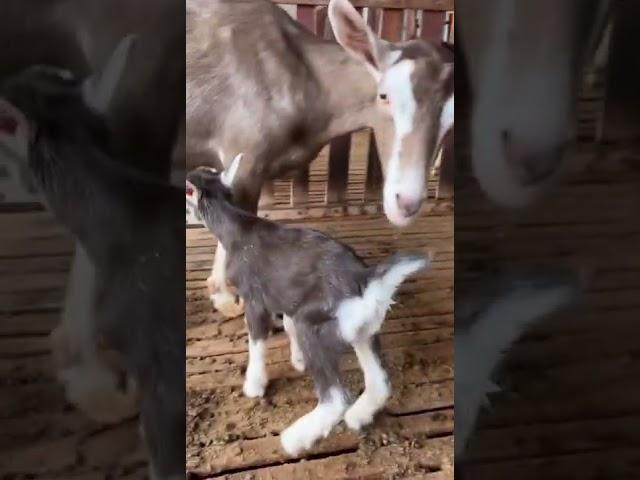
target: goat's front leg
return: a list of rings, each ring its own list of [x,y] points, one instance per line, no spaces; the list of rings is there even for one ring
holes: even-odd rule
[[[227,254],[222,245],[218,242],[211,274],[207,280],[209,295],[215,309],[221,313],[226,317],[233,318],[241,315],[244,311],[244,302],[232,289],[228,284],[226,276],[226,272]]]
[[[51,334],[51,347],[58,381],[64,385],[66,398],[88,417],[100,422],[110,423],[131,417],[137,413],[138,401],[137,386],[126,370],[120,365],[118,356],[106,346],[101,349],[95,334],[95,268],[83,247],[77,243],[70,274],[61,323]]]
[[[350,429],[357,430],[371,423],[375,414],[384,406],[390,395],[391,391],[389,381],[378,353],[379,349],[379,340],[377,336],[362,339],[352,344],[360,365],[363,371],[364,376],[365,390],[356,401],[348,410],[345,415],[345,422]]]
[[[281,433],[281,444],[286,453],[291,456],[295,456],[306,450],[310,449],[317,441],[328,436],[331,431],[342,419],[349,402],[347,392],[342,385],[340,379],[339,365],[340,353],[336,348],[336,335],[329,331],[330,327],[326,324],[317,329],[306,323],[298,323],[297,332],[305,362],[313,378],[318,398],[318,402],[315,408],[310,412],[301,417]]]
[[[305,370],[304,356],[300,347],[294,322],[292,318],[284,315],[283,322],[284,329],[288,336],[290,341],[290,360],[292,365],[297,371],[302,372]]]
[[[250,398],[263,397],[268,383],[268,378],[266,370],[266,340],[269,332],[270,322],[270,314],[264,310],[252,306],[246,310],[245,319],[248,330],[248,362],[243,389],[244,394]]]

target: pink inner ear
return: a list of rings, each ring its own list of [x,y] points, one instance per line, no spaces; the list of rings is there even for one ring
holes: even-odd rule
[[[0,116],[0,132],[5,133],[5,132],[11,135],[14,135],[17,129],[18,123],[13,117],[5,116]]]

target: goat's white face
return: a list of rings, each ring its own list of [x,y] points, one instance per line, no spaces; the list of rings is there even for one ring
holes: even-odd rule
[[[422,41],[413,41],[400,44],[395,44],[379,39],[371,30],[348,0],[331,0],[329,7],[329,16],[337,41],[355,58],[363,62],[378,85],[377,114],[371,121],[373,126],[385,176],[384,193],[384,208],[389,221],[398,226],[406,226],[415,218],[427,193],[428,173],[440,143],[447,131],[453,127],[453,65],[446,65],[434,47]]]

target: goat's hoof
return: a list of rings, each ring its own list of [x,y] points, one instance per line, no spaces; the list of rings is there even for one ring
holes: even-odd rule
[[[297,456],[306,449],[311,447],[306,445],[304,435],[301,435],[300,429],[294,424],[283,431],[280,435],[281,446],[288,456],[293,457]]]
[[[267,384],[266,380],[265,382],[261,381],[245,379],[243,386],[243,392],[246,397],[251,398],[260,398],[264,397],[265,392]]]
[[[239,297],[227,291],[225,292],[221,292],[211,295],[210,298],[213,304],[214,308],[227,318],[234,318],[243,315],[244,311],[244,301]]]
[[[118,375],[101,364],[94,362],[90,362],[74,366],[63,370],[58,373],[58,379],[65,387],[65,393],[68,401],[89,418],[101,423],[116,423],[134,416],[138,413],[138,389],[136,383],[130,375],[126,375],[124,379],[124,385],[119,386]]]
[[[356,406],[355,404],[356,408],[351,407],[346,413],[344,417],[344,420],[349,429],[356,431],[359,431],[365,426],[369,425],[373,420],[373,416],[364,411]]]

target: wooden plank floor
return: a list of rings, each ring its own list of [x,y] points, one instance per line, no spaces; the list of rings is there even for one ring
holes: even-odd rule
[[[322,230],[348,243],[371,264],[394,252],[405,250],[433,251],[436,255],[433,268],[404,284],[382,331],[383,351],[393,385],[393,395],[386,410],[362,437],[346,430],[343,423],[325,440],[320,442],[305,460],[286,458],[280,446],[278,434],[295,419],[314,408],[315,398],[311,379],[290,367],[288,341],[282,332],[268,340],[268,370],[271,381],[264,400],[246,399],[240,391],[247,359],[247,342],[243,318],[225,320],[213,311],[206,292],[205,280],[210,272],[215,240],[205,229],[187,229],[187,307],[188,469],[200,478],[259,479],[419,478],[452,479],[453,432],[453,217],[450,209],[443,213],[424,214],[412,227],[402,231],[396,230],[381,216],[354,217],[302,222],[306,226]],[[354,355],[346,354],[342,366],[346,382],[355,394],[362,388],[362,378]]]
[[[538,206],[522,212],[507,213],[490,205],[473,180],[458,173],[456,182],[455,250],[456,290],[499,265],[542,265],[568,261],[579,265],[590,264],[594,270],[584,303],[569,312],[551,317],[526,335],[509,354],[499,376],[507,391],[492,396],[493,407],[482,414],[478,431],[470,441],[466,474],[473,480],[532,479],[550,478],[571,480],[640,479],[640,359],[638,355],[640,300],[640,155],[614,154],[615,147],[606,148],[607,155],[596,154],[593,146],[583,145],[574,161],[587,167],[573,174]]]

